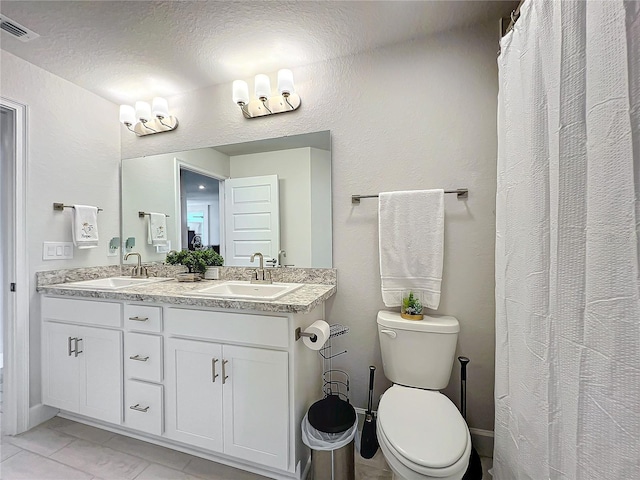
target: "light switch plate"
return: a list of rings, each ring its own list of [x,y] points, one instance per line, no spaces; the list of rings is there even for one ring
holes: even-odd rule
[[[43,242],[43,260],[53,260],[72,259],[74,250],[72,242]]]

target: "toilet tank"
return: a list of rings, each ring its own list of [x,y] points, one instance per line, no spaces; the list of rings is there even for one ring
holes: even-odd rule
[[[423,320],[417,321],[403,319],[398,312],[380,311],[377,318],[378,330],[385,376],[391,381],[396,384],[425,389],[438,390],[445,388],[449,382],[455,355],[459,326],[457,319],[451,316],[425,315]]]

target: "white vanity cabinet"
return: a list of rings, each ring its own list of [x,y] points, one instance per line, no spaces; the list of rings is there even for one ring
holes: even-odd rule
[[[194,340],[171,338],[167,342],[167,380],[175,392],[167,401],[167,435],[174,439],[268,466],[283,469],[287,469],[289,444],[288,373],[288,352],[232,345],[225,345]]]
[[[119,424],[122,417],[122,331],[78,324],[83,323],[88,318],[90,323],[98,324],[119,325],[121,317],[121,305],[114,303],[81,301],[44,297],[42,302],[43,324],[42,336],[43,374],[43,403],[69,411],[101,420]]]
[[[321,396],[320,356],[295,339],[295,328],[305,328],[316,320],[324,318],[323,303],[306,313],[264,312],[181,305],[90,299],[44,295],[42,299],[43,355],[43,403],[63,410],[63,416],[98,426],[108,421],[110,429],[168,447],[173,447],[216,461],[278,479],[300,479],[309,467],[310,452],[301,441],[300,423],[309,406]]]
[[[172,438],[204,447],[238,458],[281,469],[287,469],[289,456],[289,348],[289,319],[285,316],[261,315],[178,308],[167,308],[166,313],[166,332],[171,336],[167,340],[167,385],[176,392],[167,399],[167,435]]]

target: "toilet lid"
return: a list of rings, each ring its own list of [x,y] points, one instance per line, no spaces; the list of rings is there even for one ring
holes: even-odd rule
[[[468,426],[455,406],[445,395],[438,392],[394,385],[382,395],[378,409],[378,423],[388,440],[400,454],[413,463],[432,468],[446,468],[457,462],[463,455],[467,446],[468,436]]]

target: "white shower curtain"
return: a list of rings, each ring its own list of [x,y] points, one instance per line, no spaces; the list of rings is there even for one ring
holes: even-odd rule
[[[597,1],[568,1],[526,0],[514,30],[503,39],[499,61],[499,125],[496,260],[496,405],[494,475],[499,480],[587,479],[608,480],[640,479],[640,194],[640,2],[615,0]]]

